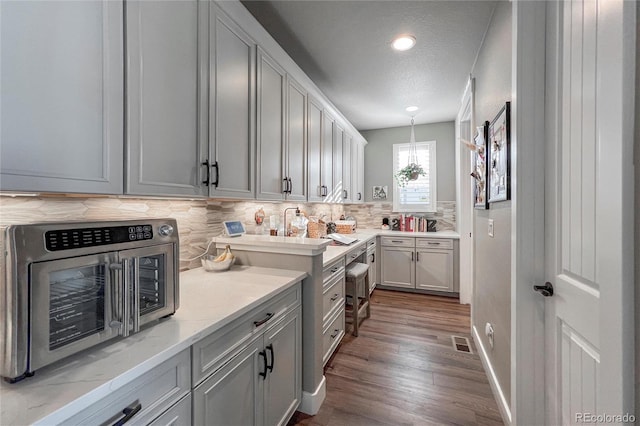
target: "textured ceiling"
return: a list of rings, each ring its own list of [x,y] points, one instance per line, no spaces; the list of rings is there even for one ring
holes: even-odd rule
[[[455,120],[465,85],[493,12],[495,1],[407,1],[403,0],[375,1],[305,1],[241,1],[273,37],[357,129],[364,130],[409,125],[411,114],[404,111],[407,106],[414,105],[420,108],[415,117],[416,124]],[[403,52],[394,51],[389,45],[393,37],[404,33],[415,35],[417,43],[413,49]]]

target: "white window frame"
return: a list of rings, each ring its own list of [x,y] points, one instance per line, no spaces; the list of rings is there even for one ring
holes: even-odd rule
[[[405,165],[398,166],[398,157],[401,150],[409,150],[410,143],[397,144],[393,144],[393,212],[437,212],[437,172],[436,141],[428,141],[416,142],[416,146],[418,153],[418,163],[423,166],[428,177],[429,192],[432,196],[428,203],[413,204],[403,203],[400,202],[400,196],[403,189],[399,187],[395,174]],[[428,165],[426,165],[427,161],[425,156],[420,155],[426,146],[429,153],[429,158]],[[417,182],[427,178],[421,176]]]

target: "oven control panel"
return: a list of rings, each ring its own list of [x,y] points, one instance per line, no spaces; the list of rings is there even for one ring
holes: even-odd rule
[[[142,225],[106,227],[54,230],[45,232],[45,246],[48,251],[57,251],[71,249],[108,245],[127,242],[153,239],[153,229],[151,225],[147,224]]]

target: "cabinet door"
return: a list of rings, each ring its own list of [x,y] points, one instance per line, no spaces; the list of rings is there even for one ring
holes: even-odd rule
[[[302,391],[301,378],[302,367],[301,360],[302,353],[301,330],[301,307],[289,313],[283,319],[266,331],[265,338],[265,349],[267,354],[270,370],[264,385],[264,393],[265,425],[285,425],[300,404]]]
[[[367,262],[369,266],[369,282],[370,292],[374,289],[377,282],[377,266],[376,251],[374,250],[372,251],[368,251],[367,256]]]
[[[2,94],[0,98],[0,190],[70,192],[122,194],[123,190],[123,22],[122,2],[104,0],[87,2],[67,1],[42,2],[24,1],[0,1],[0,84]]]
[[[148,426],[180,426],[193,424],[191,414],[192,400],[191,393],[190,393],[184,397],[177,403],[172,406],[160,416],[151,422]]]
[[[352,156],[352,136],[345,132],[343,138],[343,148],[342,153],[343,159],[342,163],[343,193],[343,202],[350,203],[353,201],[353,189],[351,175],[352,177],[352,164],[354,159]]]
[[[333,160],[333,183],[334,189],[332,201],[336,203],[342,203],[344,195],[343,194],[344,186],[342,173],[343,161],[343,143],[344,129],[337,122],[334,127]]]
[[[258,47],[257,96],[257,187],[258,185],[256,199],[267,200],[283,200],[285,195],[284,170],[285,125],[284,121],[285,103],[285,71],[262,50]]]
[[[286,176],[289,185],[288,192],[286,196],[287,200],[306,201],[307,197],[307,172],[306,168],[307,160],[307,139],[305,130],[306,110],[307,105],[306,100],[307,92],[295,81],[288,76],[287,82],[287,168]]]
[[[323,201],[328,202],[334,202],[334,197],[333,163],[334,164],[333,156],[334,132],[335,121],[332,115],[328,111],[324,110],[323,112],[322,137],[322,153],[321,172],[322,184],[324,192]]]
[[[209,153],[208,157],[211,167],[209,193],[211,197],[222,197],[250,199],[255,198],[255,66],[256,44],[241,28],[212,3],[210,22],[209,56],[211,73],[209,129]]]
[[[453,283],[453,250],[426,250],[416,249],[416,255],[417,259],[416,264],[416,289],[432,290],[450,292],[454,292]]]
[[[200,425],[262,425],[264,380],[259,374],[265,372],[263,357],[260,353],[263,349],[263,340],[262,336],[250,343],[244,350],[234,357],[223,367],[194,389],[193,394],[193,424]]]
[[[126,2],[127,58],[127,154],[126,193],[140,195],[186,195],[191,196],[206,195],[208,190],[202,183],[201,157],[206,143],[206,135],[198,126],[202,118],[206,118],[206,96],[200,93],[199,72],[206,72],[206,64],[199,51],[199,45],[206,41],[207,23],[199,21],[199,7],[205,7],[208,3],[194,0],[182,1],[151,2],[141,1]]]
[[[307,142],[308,148],[307,153],[308,201],[313,202],[323,201],[323,192],[321,176],[322,152],[321,148],[322,140],[322,106],[314,99],[308,95],[307,134]]]
[[[352,175],[353,201],[355,203],[360,203],[364,202],[364,144],[359,141],[353,141],[352,146]]]
[[[382,265],[381,270],[382,276],[381,285],[406,288],[415,288],[414,282],[415,274],[414,259],[415,255],[413,249],[394,247],[383,247],[382,252]]]

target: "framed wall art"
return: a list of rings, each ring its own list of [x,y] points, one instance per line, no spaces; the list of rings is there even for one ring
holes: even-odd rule
[[[388,186],[373,186],[372,195],[373,200],[378,201],[387,199],[388,190]]]
[[[483,126],[477,126],[477,132],[474,138],[474,143],[475,147],[473,149],[474,154],[473,159],[473,165],[471,175],[473,179],[474,208],[478,209],[488,209],[487,190],[487,179],[488,171],[486,158],[487,150],[487,134],[489,123],[487,120]]]
[[[489,186],[488,203],[510,200],[510,103],[506,102],[505,106],[499,112],[489,126],[488,133],[489,147],[488,145],[489,177]]]

